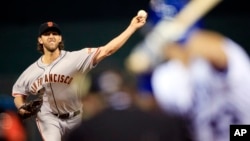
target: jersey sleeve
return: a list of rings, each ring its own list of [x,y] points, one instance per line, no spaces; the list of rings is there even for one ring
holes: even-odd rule
[[[99,48],[85,48],[78,51],[75,51],[71,53],[71,58],[74,64],[74,61],[77,69],[78,70],[82,72],[86,72],[90,70],[95,67],[96,67],[97,64],[93,64],[94,57],[96,56],[99,50]]]
[[[26,95],[35,94],[35,92],[32,88],[32,86],[33,82],[38,80],[36,79],[39,78],[43,73],[44,71],[45,70],[38,66],[38,61],[36,61],[27,68],[21,74],[17,79],[12,88],[12,96],[22,95]],[[39,86],[33,86],[34,87],[41,87]]]
[[[29,75],[28,73],[28,69],[26,70],[22,73],[14,84],[12,88],[12,96],[15,96],[13,97],[20,95],[27,95],[29,94],[28,89],[28,81],[27,76]]]

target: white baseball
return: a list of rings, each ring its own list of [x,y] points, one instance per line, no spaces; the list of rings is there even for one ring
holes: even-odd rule
[[[142,17],[146,17],[147,16],[147,12],[144,10],[139,10],[137,14],[138,16]]]

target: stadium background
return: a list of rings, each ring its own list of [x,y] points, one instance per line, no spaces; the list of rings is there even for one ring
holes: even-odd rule
[[[12,86],[16,79],[25,68],[36,60],[40,55],[36,50],[36,43],[39,25],[43,22],[50,20],[52,20],[59,24],[63,31],[63,35],[65,44],[67,50],[75,50],[90,46],[92,47],[102,45],[106,43],[122,31],[128,24],[131,18],[136,14],[139,9],[148,9],[148,0],[109,0],[103,1],[87,0],[83,1],[73,0],[52,0],[35,1],[31,0],[8,0],[0,5],[0,58],[0,95],[5,94],[10,95]],[[204,19],[205,24],[208,28],[216,30],[230,37],[240,44],[250,53],[250,13],[250,9],[248,8],[247,1],[224,0],[220,5],[215,8],[212,12],[208,13]],[[122,68],[123,67],[124,60],[134,46],[143,39],[143,35],[141,31],[137,31],[133,36],[125,45],[124,47],[115,54],[102,62],[97,69],[104,67],[110,67],[110,65]],[[35,138],[37,132],[33,132],[31,138]],[[33,128],[36,130],[36,126],[30,126]]]
[[[123,30],[128,24],[130,19],[139,9],[143,9],[147,10],[148,6],[148,0],[111,0],[101,1],[87,0],[83,1],[71,0],[56,0],[52,1],[48,0],[38,1],[26,0],[22,1],[14,0],[10,0],[1,5],[0,12],[0,41],[1,45],[0,58],[1,67],[0,72],[0,93],[11,93],[11,87],[16,78],[28,65],[37,59],[40,55],[36,50],[36,44],[38,28],[41,23],[50,20],[57,22],[62,27],[66,48],[68,50],[74,50],[89,46],[98,46],[104,44]],[[245,1],[238,2],[231,0],[224,1],[211,12],[206,15],[205,19],[205,23],[208,28],[217,30],[232,38],[245,47],[249,53],[250,44],[249,40],[250,34],[249,28],[250,22],[250,11]],[[123,67],[123,61],[135,44],[139,42],[143,38],[143,34],[139,30],[125,45],[125,46],[115,54],[106,60],[105,60],[103,64],[115,63],[118,67]]]

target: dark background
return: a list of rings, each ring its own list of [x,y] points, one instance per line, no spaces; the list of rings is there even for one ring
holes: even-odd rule
[[[0,93],[11,93],[11,87],[16,79],[25,68],[36,60],[40,55],[36,50],[37,36],[38,28],[41,23],[50,20],[57,22],[61,27],[63,31],[63,35],[67,51],[68,50],[76,50],[88,46],[94,47],[105,44],[114,37],[124,30],[124,29],[129,23],[131,18],[136,14],[139,9],[148,9],[148,4],[149,0],[107,0],[103,1],[87,0],[83,1],[75,0],[10,0],[1,2],[0,9],[0,47],[1,45],[0,58],[1,65],[0,74]],[[207,27],[218,31],[233,39],[244,47],[249,53],[249,49],[250,44],[249,40],[250,34],[249,30],[250,20],[249,8],[246,0],[234,1],[236,0],[225,0],[203,18]],[[107,67],[108,63],[121,68],[123,67],[124,59],[135,45],[143,39],[143,34],[139,31],[134,34],[124,46],[124,47],[115,54],[103,61],[98,68]]]
[[[113,20],[128,18],[132,16],[140,9],[147,9],[149,0],[104,0],[106,1],[98,0],[100,1],[92,0],[86,0],[82,1],[76,0],[42,0],[44,1],[36,0],[10,0],[2,2],[0,10],[0,14],[1,20],[7,23],[23,24],[33,22],[40,22],[46,20],[51,19],[59,21],[77,21],[98,20],[115,19]],[[232,0],[223,0],[211,13],[210,11],[211,16],[218,16],[247,15],[249,12],[249,8],[246,0],[238,0],[240,1]]]

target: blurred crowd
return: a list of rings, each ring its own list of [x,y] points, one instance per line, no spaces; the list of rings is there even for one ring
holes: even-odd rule
[[[69,140],[85,140],[107,141],[114,140],[125,141],[129,140],[134,141],[142,141],[146,140],[151,141],[162,141],[166,140],[177,141],[191,141],[191,138],[188,132],[186,124],[183,118],[179,116],[165,113],[161,110],[156,102],[149,84],[144,84],[149,82],[147,77],[140,76],[140,80],[135,76],[130,74],[126,71],[112,68],[105,69],[97,74],[93,74],[95,77],[90,76],[86,83],[91,83],[88,93],[83,95],[83,111],[84,119],[81,125],[80,125],[66,138]]]

